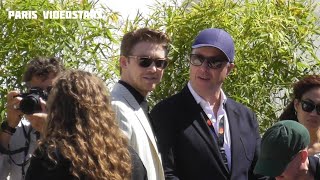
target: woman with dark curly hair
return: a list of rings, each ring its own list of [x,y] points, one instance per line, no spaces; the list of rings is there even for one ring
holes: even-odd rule
[[[291,119],[299,122],[305,126],[308,130],[310,135],[310,143],[308,149],[309,154],[312,155],[320,156],[320,75],[308,75],[299,81],[293,84],[293,98],[289,105],[285,109],[283,113],[281,114],[280,119],[281,120]]]
[[[47,102],[48,117],[47,118],[47,125],[44,131],[44,135],[40,142],[39,146],[31,160],[26,179],[43,179],[47,180],[52,179],[66,179],[115,180],[146,179],[146,171],[138,156],[128,146],[127,140],[120,130],[115,119],[115,115],[111,107],[107,89],[102,81],[97,77],[88,72],[77,70],[71,70],[62,74],[54,83]]]

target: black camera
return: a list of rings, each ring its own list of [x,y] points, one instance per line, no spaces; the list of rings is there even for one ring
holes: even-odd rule
[[[25,114],[32,114],[37,112],[41,112],[43,110],[41,109],[40,96],[43,100],[47,100],[48,96],[48,92],[37,87],[34,87],[30,89],[28,93],[23,93],[19,95],[22,99],[20,102],[19,106],[19,110],[20,110]]]

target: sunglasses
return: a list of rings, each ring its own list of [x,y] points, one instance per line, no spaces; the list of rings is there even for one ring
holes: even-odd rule
[[[150,57],[131,56],[127,56],[130,58],[134,58],[138,60],[139,62],[139,66],[145,68],[149,67],[152,63],[154,63],[156,67],[157,68],[161,69],[165,69],[167,67],[168,63],[167,59],[165,58],[160,58],[154,59]]]
[[[317,113],[319,116],[320,114],[320,104],[315,105],[314,103],[309,101],[302,100],[300,101],[302,108],[302,110],[306,112],[312,112],[315,108]]]
[[[47,91],[45,92],[50,93],[51,89],[52,89],[52,85],[47,87],[48,88],[42,89],[44,88],[36,87],[35,85],[35,87],[27,85],[27,90],[29,93],[30,89],[36,89],[40,91]]]
[[[197,54],[190,54],[190,63],[195,66],[201,66],[205,60],[206,62],[207,60],[207,66],[212,69],[220,69],[225,64],[229,61],[224,58],[219,56],[207,57]]]

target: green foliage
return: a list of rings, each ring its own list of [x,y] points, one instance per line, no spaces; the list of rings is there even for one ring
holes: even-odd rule
[[[145,22],[147,26],[165,29],[168,34],[172,36],[172,49],[170,53],[171,62],[160,85],[150,97],[153,103],[155,103],[181,90],[188,80],[188,75],[189,65],[187,58],[191,50],[191,45],[194,38],[200,30],[213,27],[222,28],[231,34],[235,42],[236,54],[235,61],[236,67],[224,84],[224,90],[229,96],[253,109],[257,113],[262,132],[277,120],[277,113],[282,111],[284,104],[288,102],[288,91],[291,87],[291,84],[304,75],[319,72],[319,60],[315,54],[317,47],[315,47],[314,42],[319,36],[320,30],[317,24],[318,18],[314,13],[315,5],[312,1],[298,0],[293,1],[289,0],[259,0],[253,1],[213,0],[203,0],[197,3],[186,1],[180,6],[173,0],[170,6],[166,4],[158,4],[153,8],[154,12]]]
[[[5,117],[5,109],[6,95],[8,91],[15,89],[23,90],[23,86],[21,82],[25,65],[28,61],[37,56],[44,56],[48,57],[53,56],[60,57],[63,61],[66,67],[79,68],[93,72],[99,75],[105,80],[109,79],[114,76],[114,57],[109,55],[114,53],[114,48],[111,44],[117,44],[112,31],[118,28],[115,26],[118,16],[106,7],[99,8],[106,16],[101,19],[45,19],[42,15],[43,10],[51,11],[56,10],[68,10],[72,11],[81,10],[90,10],[95,8],[97,2],[91,1],[66,0],[56,1],[51,3],[47,0],[5,0],[0,3],[1,7],[0,12],[0,28],[2,31],[0,34],[0,57],[1,61],[0,68],[0,121]],[[20,19],[8,18],[8,10],[15,11],[37,11],[38,19]]]
[[[154,9],[149,17],[144,17],[138,11],[136,17],[133,21],[127,20],[123,26],[116,23],[118,16],[106,7],[101,9],[108,15],[103,19],[88,19],[62,20],[44,19],[41,15],[36,19],[21,20],[9,19],[7,10],[32,10],[40,12],[44,10],[89,10],[94,8],[97,2],[92,2],[72,0],[50,3],[46,0],[23,1],[19,0],[0,0],[0,26],[2,30],[0,37],[1,42],[0,53],[1,62],[0,67],[0,121],[5,117],[5,96],[10,89],[23,89],[21,81],[25,65],[31,59],[37,56],[56,56],[61,57],[67,67],[78,68],[93,71],[109,82],[119,74],[117,64],[118,52],[115,50],[119,40],[115,32],[120,29],[124,33],[130,30],[146,26],[166,31],[172,38],[170,57],[171,61],[166,71],[162,82],[150,96],[150,101],[154,104],[163,99],[178,92],[188,82],[189,66],[187,58],[191,48],[191,44],[198,32],[206,28],[215,27],[224,29],[231,34],[234,39],[236,48],[235,68],[224,84],[224,91],[237,101],[245,104],[257,113],[262,132],[277,120],[277,115],[288,101],[291,84],[304,75],[319,72],[319,60],[315,53],[317,48],[313,42],[319,39],[319,33],[318,18],[314,13],[316,5],[311,1],[297,0],[248,0],[244,1],[222,0],[203,0],[198,3],[188,0],[180,4],[175,0],[168,3],[158,3],[150,8]]]

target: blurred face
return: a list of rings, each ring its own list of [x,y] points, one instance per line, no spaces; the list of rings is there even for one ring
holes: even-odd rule
[[[32,76],[31,80],[28,83],[28,88],[34,87],[38,87],[44,90],[47,90],[49,86],[50,88],[52,85],[52,83],[56,76],[57,75],[53,73],[49,73],[48,77],[46,78],[41,77],[37,76]]]
[[[166,52],[162,45],[148,42],[140,42],[135,45],[131,52],[130,56],[126,57],[122,56],[120,59],[120,62],[122,70],[122,75],[121,79],[128,83],[138,91],[139,91],[141,95],[146,96],[150,92],[155,89],[156,85],[161,81],[163,75],[164,69],[167,65]]]
[[[305,163],[307,156],[307,154],[305,150],[304,155],[302,155],[302,152],[299,152],[295,157],[287,166],[285,170],[280,176],[276,177],[276,180],[306,180],[307,175],[306,172],[307,172],[306,168]]]
[[[234,63],[229,63],[224,55],[224,53],[218,49],[213,47],[201,47],[199,48],[193,49],[190,58],[198,58],[202,59],[202,65],[198,65],[200,64],[197,59],[193,60],[193,63],[190,63],[190,82],[194,90],[199,94],[206,94],[206,92],[210,92],[213,90],[220,89],[224,80],[228,75],[234,67]],[[221,61],[223,62],[216,63],[216,61]]]
[[[302,97],[301,100],[296,99],[294,102],[295,106],[295,109],[297,113],[297,117],[300,123],[304,125],[308,129],[314,129],[316,130],[320,128],[320,88],[313,88],[305,93]],[[319,113],[317,113],[317,108],[318,110]]]

